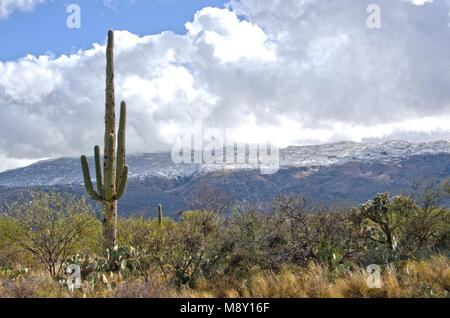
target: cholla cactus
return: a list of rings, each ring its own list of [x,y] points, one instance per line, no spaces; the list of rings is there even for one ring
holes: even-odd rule
[[[102,203],[103,246],[104,250],[114,248],[117,244],[116,240],[117,230],[117,201],[124,193],[127,185],[128,167],[125,163],[125,139],[126,117],[126,102],[121,103],[119,126],[117,140],[117,159],[115,146],[116,142],[115,121],[116,120],[115,111],[114,76],[114,57],[113,53],[114,45],[114,35],[113,31],[109,31],[108,36],[108,41],[106,53],[107,60],[106,71],[106,92],[105,115],[105,132],[104,141],[105,145],[104,154],[104,167],[102,173],[100,154],[100,146],[96,145],[94,149],[95,159],[96,179],[97,191],[95,191],[92,184],[87,160],[85,156],[81,156],[81,163],[86,189],[91,198]]]

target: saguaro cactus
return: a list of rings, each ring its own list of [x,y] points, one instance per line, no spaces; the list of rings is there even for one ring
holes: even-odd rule
[[[162,223],[162,216],[163,218],[162,211],[162,206],[160,203],[158,206],[158,223],[160,227]]]
[[[81,163],[86,190],[90,197],[97,201],[102,202],[103,249],[105,250],[116,246],[117,224],[117,201],[124,193],[127,185],[128,167],[125,163],[125,139],[126,117],[126,103],[122,101],[120,111],[120,117],[117,142],[117,158],[115,146],[116,142],[115,119],[116,121],[115,110],[114,77],[114,35],[113,31],[109,31],[108,36],[108,42],[106,52],[107,61],[106,70],[106,94],[105,113],[104,160],[102,173],[100,154],[100,146],[96,145],[94,149],[96,175],[97,193],[94,189],[91,180],[89,168],[86,156],[81,156]]]

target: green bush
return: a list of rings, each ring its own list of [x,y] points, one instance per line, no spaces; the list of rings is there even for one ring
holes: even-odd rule
[[[32,254],[49,272],[53,278],[61,277],[62,262],[71,254],[82,247],[89,228],[95,221],[91,207],[87,204],[84,198],[80,199],[68,194],[51,191],[36,190],[30,192],[26,195],[6,207],[6,215],[3,220],[1,231],[6,241]]]
[[[161,276],[173,286],[195,286],[196,282],[224,277],[240,281],[248,280],[258,270],[278,274],[287,266],[306,268],[312,263],[326,268],[328,282],[337,281],[355,265],[364,267],[370,264],[386,265],[392,263],[398,266],[411,259],[423,259],[445,251],[449,244],[450,209],[439,199],[447,194],[448,183],[442,181],[441,185],[425,186],[423,193],[404,194],[391,197],[388,193],[379,194],[365,204],[352,209],[344,205],[328,206],[307,201],[301,197],[279,195],[273,204],[273,213],[268,214],[258,206],[236,206],[233,213],[226,217],[207,209],[183,213],[178,223],[169,218],[155,219],[140,217],[122,218],[118,219],[118,245],[103,257],[100,221],[93,218],[91,209],[84,200],[63,194],[51,192],[32,192],[29,198],[20,200],[9,206],[7,215],[0,218],[0,270],[18,273],[35,259],[41,262],[54,277],[61,277],[61,271],[71,264],[80,264],[82,279],[92,286],[106,286],[110,289],[122,281],[141,277],[148,283]],[[57,254],[46,252],[49,246],[54,247]],[[66,249],[56,242],[67,240]]]

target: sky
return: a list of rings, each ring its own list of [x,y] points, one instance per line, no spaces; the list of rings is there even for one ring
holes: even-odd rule
[[[450,0],[213,0],[0,0],[0,171],[26,165],[40,159],[92,154],[94,144],[102,144],[104,131],[105,44],[108,28],[115,31],[116,98],[128,103],[127,152],[134,153],[169,151],[180,134],[193,128],[199,120],[205,128],[226,129],[228,139],[244,143],[271,143],[280,147],[345,141],[372,142],[400,139],[418,142],[450,139]],[[67,7],[74,3],[80,7],[80,28],[69,28]],[[373,21],[373,11],[367,9],[373,4],[379,5],[378,27],[369,27],[367,20]]]

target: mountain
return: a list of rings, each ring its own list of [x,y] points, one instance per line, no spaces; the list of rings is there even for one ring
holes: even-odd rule
[[[389,141],[371,144],[348,142],[309,146],[293,146],[279,150],[279,170],[273,174],[262,174],[257,165],[251,164],[228,165],[220,164],[174,164],[169,153],[135,154],[127,155],[127,163],[130,168],[129,183],[126,194],[120,201],[120,211],[123,215],[139,212],[155,215],[157,203],[163,203],[167,215],[175,216],[177,211],[186,207],[182,197],[188,197],[203,183],[212,184],[238,200],[250,200],[271,201],[278,190],[287,193],[300,193],[310,198],[327,201],[332,200],[347,200],[353,203],[360,203],[371,198],[378,192],[398,193],[409,188],[414,179],[439,181],[450,176],[450,141],[439,141],[423,143],[415,143],[403,141]],[[79,194],[84,194],[83,178],[78,158],[61,158],[59,159],[40,161],[29,166],[0,173],[0,200],[11,200],[24,189],[36,186],[55,186]],[[93,172],[93,158],[88,159]]]

